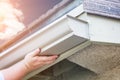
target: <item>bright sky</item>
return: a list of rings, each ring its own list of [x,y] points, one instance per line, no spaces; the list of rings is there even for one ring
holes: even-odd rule
[[[5,40],[10,38],[18,33],[18,32],[22,31],[25,27],[23,23],[22,24],[21,20],[23,16],[21,11],[15,8],[13,8],[15,7],[11,4],[12,3],[7,0],[0,0],[0,40]]]
[[[14,2],[9,2],[10,0],[0,0],[0,40],[4,40],[8,39],[13,36],[15,35],[19,32],[23,30],[28,25],[32,22],[38,18],[43,14],[53,7],[55,5],[61,1],[62,0],[19,0],[19,1],[17,0],[11,0],[13,1]],[[15,6],[15,5],[17,5],[17,9]],[[23,16],[24,18],[22,22],[22,20]],[[15,2],[17,1],[17,3]],[[12,4],[14,3],[14,5]]]

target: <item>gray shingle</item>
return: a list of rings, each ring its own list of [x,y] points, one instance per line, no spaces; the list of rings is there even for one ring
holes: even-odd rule
[[[120,0],[84,0],[84,10],[89,13],[96,14],[104,16],[106,16],[115,18],[120,19]]]

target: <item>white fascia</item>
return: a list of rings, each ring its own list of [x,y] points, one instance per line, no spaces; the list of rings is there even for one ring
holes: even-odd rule
[[[88,15],[89,23],[89,35],[90,33],[89,37],[90,35],[90,40],[96,42],[110,43],[115,44],[120,44],[120,20],[112,18],[111,18],[100,16],[88,14],[87,17]]]
[[[77,19],[79,19],[87,21],[89,25],[89,37],[90,41],[97,43],[112,44],[120,44],[120,33],[119,35],[120,31],[120,19],[111,18],[103,16],[101,16],[93,14],[85,13],[85,12],[82,14],[77,16]]]

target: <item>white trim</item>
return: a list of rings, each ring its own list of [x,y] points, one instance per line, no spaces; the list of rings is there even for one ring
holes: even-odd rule
[[[83,12],[83,13],[77,16],[76,18],[84,21],[88,22],[89,27],[89,31],[88,32],[90,41],[96,42],[111,43],[120,44],[120,34],[119,36],[120,30],[120,20],[113,18],[106,17],[104,16],[100,16],[96,15]]]
[[[90,40],[93,41],[98,42],[111,43],[120,44],[120,20],[115,19],[101,16],[94,15],[88,14],[87,16],[89,20],[89,32]]]

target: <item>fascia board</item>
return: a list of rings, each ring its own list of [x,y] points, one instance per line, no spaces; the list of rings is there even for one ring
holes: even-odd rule
[[[75,13],[71,12],[70,16],[71,16],[75,19],[82,20],[88,22],[89,26],[89,30],[87,34],[89,34],[88,36],[90,40],[90,41],[98,43],[102,43],[107,44],[107,43],[112,44],[120,44],[120,34],[119,36],[120,28],[120,19],[111,18],[103,16],[101,16],[97,15],[84,12],[83,7],[78,6],[80,7],[79,9],[77,9],[78,7],[76,9],[75,11],[77,12]],[[81,8],[82,8],[83,11],[78,10],[80,9]],[[79,12],[82,14],[80,14],[76,13]]]
[[[90,33],[89,37],[90,35],[90,40],[94,42],[111,43],[109,44],[113,43],[116,44],[120,44],[120,34],[119,36],[120,30],[120,20],[118,19],[111,18],[100,16],[89,14],[87,14],[87,16],[89,20],[89,35]]]

